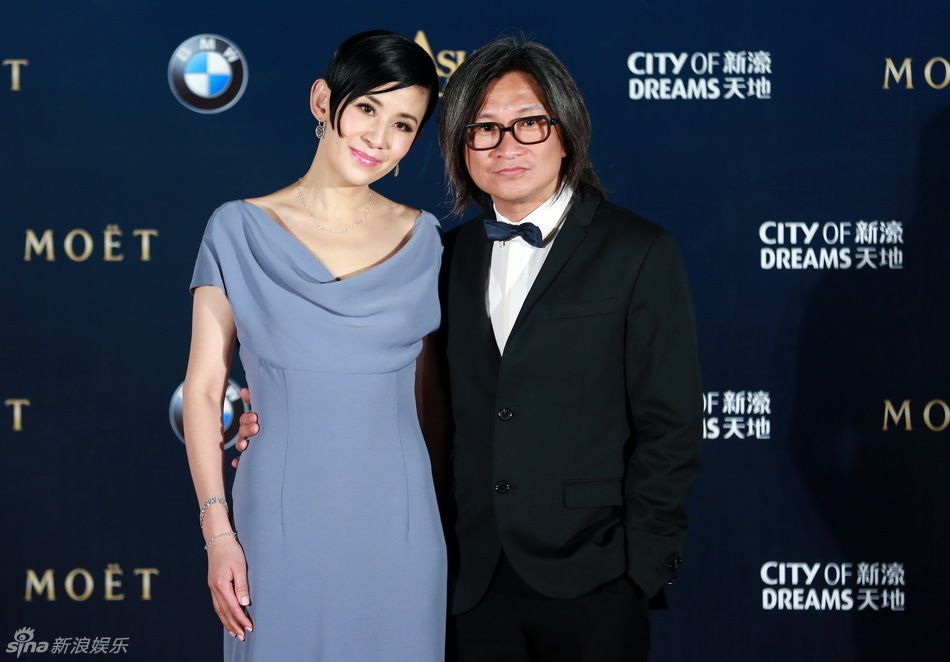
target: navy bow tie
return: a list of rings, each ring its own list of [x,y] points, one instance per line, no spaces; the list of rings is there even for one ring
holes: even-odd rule
[[[484,220],[484,226],[488,239],[494,241],[506,241],[511,239],[516,236],[521,236],[529,245],[539,248],[542,246],[542,236],[540,230],[535,224],[529,223],[510,224],[494,220]]]

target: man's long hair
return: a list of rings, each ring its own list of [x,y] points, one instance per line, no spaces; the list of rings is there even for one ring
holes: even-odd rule
[[[468,172],[465,161],[464,126],[473,122],[483,103],[487,89],[491,82],[513,72],[521,72],[533,79],[538,95],[548,112],[560,121],[556,127],[566,154],[562,162],[558,191],[568,186],[579,193],[603,195],[603,188],[589,160],[591,133],[590,119],[580,91],[567,69],[549,49],[539,43],[512,35],[504,35],[495,39],[473,52],[455,71],[444,89],[438,125],[440,144],[444,159],[448,189],[453,213],[460,214],[471,201],[490,209],[490,198],[477,187]]]

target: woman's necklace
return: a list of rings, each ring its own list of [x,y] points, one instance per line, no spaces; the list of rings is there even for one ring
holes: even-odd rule
[[[339,230],[325,227],[319,224],[316,218],[310,209],[303,195],[301,184],[302,178],[299,178],[297,186],[298,196],[302,203],[304,208],[313,221],[317,229],[337,234],[342,234],[347,232],[358,225],[364,223],[367,219],[368,213],[372,203],[372,192],[370,189],[368,195],[368,202],[363,214],[359,220],[344,228]]]

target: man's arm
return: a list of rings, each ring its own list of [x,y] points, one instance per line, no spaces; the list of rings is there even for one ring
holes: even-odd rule
[[[423,347],[416,361],[416,399],[419,422],[428,451],[436,494],[440,505],[444,507],[450,485],[451,420],[444,353],[441,346],[441,339],[436,332],[423,338]]]
[[[625,486],[625,528],[628,545],[628,572],[649,596],[675,578],[682,544],[688,526],[684,504],[687,491],[697,471],[702,439],[702,392],[699,373],[693,308],[684,268],[673,238],[663,233],[657,238],[644,260],[628,310],[625,358],[627,396],[635,428],[635,445],[628,464]]]

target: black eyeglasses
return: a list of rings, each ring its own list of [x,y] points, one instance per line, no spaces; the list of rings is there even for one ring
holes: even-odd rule
[[[517,142],[527,145],[541,143],[547,140],[551,133],[551,127],[559,123],[558,119],[543,115],[515,119],[510,126],[505,127],[495,122],[489,122],[469,124],[464,127],[464,137],[465,143],[470,149],[478,151],[493,149],[500,145],[503,138],[504,133],[510,131]]]

